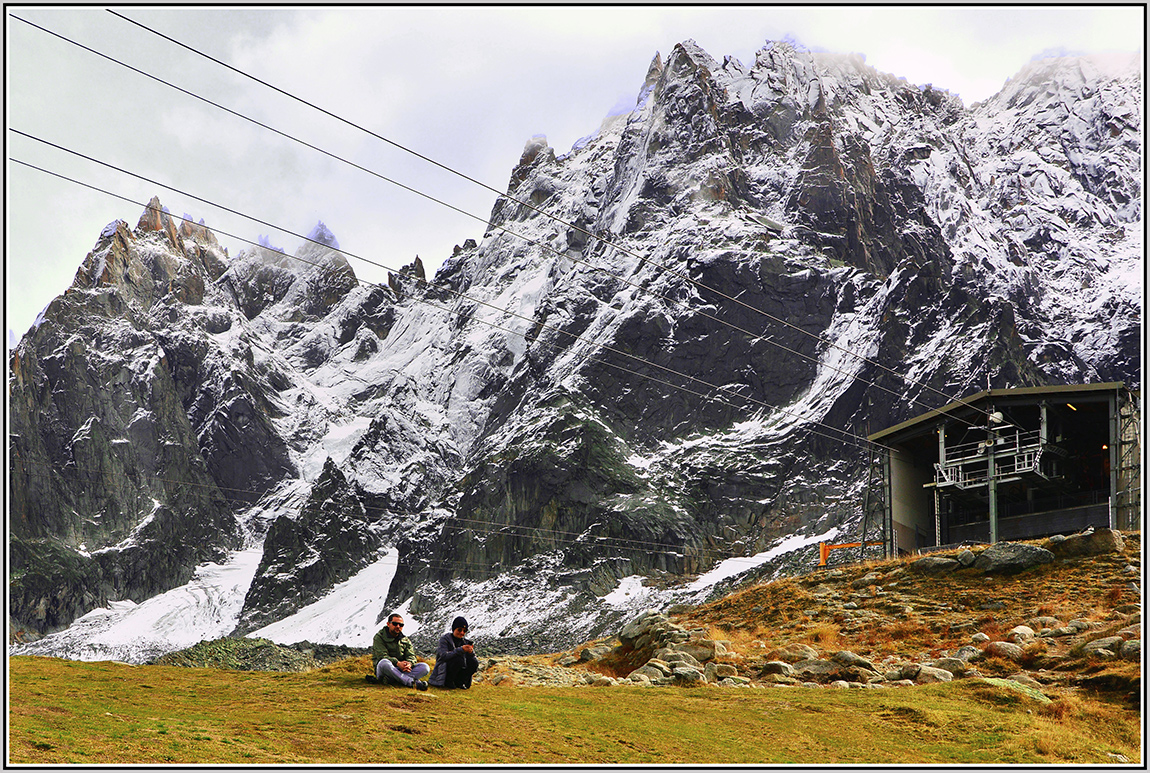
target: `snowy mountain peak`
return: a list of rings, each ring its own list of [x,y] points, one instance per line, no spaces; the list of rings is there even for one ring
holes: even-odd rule
[[[206,226],[173,218],[157,197],[153,197],[141,215],[134,231],[124,220],[114,221],[103,229],[95,246],[82,263],[73,281],[73,289],[110,291],[118,298],[134,302],[144,310],[169,297],[185,303],[196,304],[202,300],[205,286],[224,272],[227,261],[226,252],[220,248],[215,236]],[[193,243],[185,245],[185,238]]]
[[[339,607],[332,597],[354,587],[360,621],[330,625],[363,636],[383,611],[396,608],[434,632],[448,610],[495,624],[500,644],[537,651],[610,632],[635,604],[710,591],[697,584],[755,566],[762,577],[809,568],[818,536],[857,533],[866,468],[865,435],[978,389],[1141,379],[1141,75],[1081,61],[1035,62],[992,99],[968,110],[955,95],[876,71],[859,55],[811,53],[784,42],[767,45],[749,66],[685,42],[647,68],[637,105],[558,157],[541,136],[528,141],[480,243],[465,241],[428,283],[418,258],[379,287],[361,286],[322,222],[294,257],[259,246],[229,259],[199,227],[176,230],[156,199],[134,231],[121,221],[105,229],[69,292],[53,301],[9,368],[13,459],[40,459],[52,483],[17,465],[12,470],[12,616],[30,632],[54,632],[97,606],[146,599],[218,572],[193,571],[242,547],[243,600],[218,605],[240,629],[292,631],[286,621]],[[390,584],[367,593],[367,579],[385,576]]]
[[[657,50],[649,66],[643,82],[643,90],[654,84],[662,73],[664,68],[660,53]]]
[[[322,221],[319,221],[315,227],[308,234],[307,239],[311,241],[318,242],[334,250],[339,250],[338,242],[335,237]]]
[[[688,39],[676,44],[668,58],[665,69],[676,69],[683,66],[683,59],[689,60],[694,66],[710,71],[714,70],[718,67],[715,59],[692,39]]]

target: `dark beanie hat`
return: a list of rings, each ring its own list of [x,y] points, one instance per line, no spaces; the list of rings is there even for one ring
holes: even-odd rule
[[[463,616],[457,616],[453,621],[451,627],[453,631],[459,628],[467,629],[469,628],[468,624],[466,620]]]

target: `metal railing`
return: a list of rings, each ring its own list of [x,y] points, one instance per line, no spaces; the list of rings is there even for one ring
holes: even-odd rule
[[[995,461],[995,476],[999,478],[1012,476],[1028,472],[1040,472],[1043,453],[1051,446],[1043,441],[1038,431],[1018,432],[972,443],[961,444],[945,448],[943,458],[934,464],[936,485],[968,488],[986,485],[990,480],[989,464],[990,452],[992,448]]]

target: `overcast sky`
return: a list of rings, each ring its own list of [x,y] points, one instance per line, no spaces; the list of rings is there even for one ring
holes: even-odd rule
[[[487,7],[226,9],[207,7],[124,7],[121,13],[502,191],[528,139],[543,134],[559,155],[596,130],[604,116],[633,105],[652,57],[692,38],[717,60],[729,54],[749,64],[767,41],[788,37],[815,51],[859,52],[877,69],[956,93],[969,105],[992,95],[1029,60],[1045,52],[1141,51],[1145,18],[1142,7],[1057,6],[969,7],[805,7]],[[484,225],[243,121],[17,20],[24,18],[486,219],[496,196],[123,21],[100,7],[8,7],[5,23],[6,125],[304,235],[322,219],[346,251],[398,269],[419,254],[430,273],[466,238],[481,239]],[[5,281],[7,339],[20,338],[51,299],[65,290],[105,224],[121,218],[134,227],[143,208],[7,161],[5,177]],[[301,240],[6,131],[6,155],[143,202],[157,195],[173,214],[203,218],[209,227],[295,251]],[[385,272],[351,261],[360,278],[383,282]],[[233,256],[248,245],[221,234],[220,240]]]

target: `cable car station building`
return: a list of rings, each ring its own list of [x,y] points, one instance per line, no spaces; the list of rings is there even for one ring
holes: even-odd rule
[[[883,502],[881,514],[886,554],[895,555],[968,543],[990,543],[1075,533],[1088,527],[1139,530],[1141,525],[1140,432],[1139,395],[1118,382],[1098,384],[986,390],[869,436],[870,440],[886,447],[871,478],[883,489],[870,500]]]

